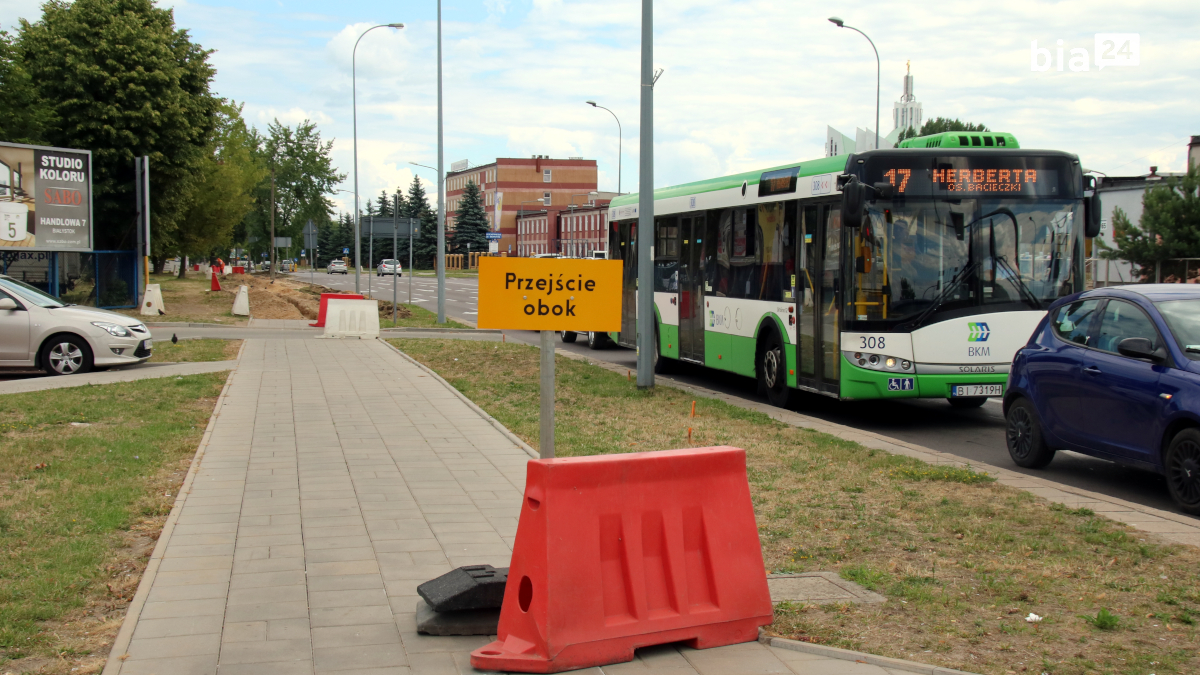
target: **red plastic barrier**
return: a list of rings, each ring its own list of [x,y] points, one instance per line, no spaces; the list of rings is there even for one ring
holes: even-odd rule
[[[245,274],[245,268],[242,266],[233,266],[232,270],[234,274]]]
[[[218,279],[217,272],[216,268],[212,268],[210,271],[211,284],[210,291],[220,291],[221,287]]]
[[[319,310],[319,314],[317,322],[308,324],[312,327],[325,327],[328,304],[329,299],[365,299],[365,296],[358,294],[346,294],[324,293],[320,295]]]
[[[200,264],[194,264],[193,267],[193,271],[200,271]]]
[[[670,451],[528,461],[526,487],[496,641],[471,653],[471,665],[484,670],[549,673],[630,661],[636,648],[679,641],[699,649],[757,640],[759,627],[772,622],[772,609],[746,474],[745,451],[731,446]]]

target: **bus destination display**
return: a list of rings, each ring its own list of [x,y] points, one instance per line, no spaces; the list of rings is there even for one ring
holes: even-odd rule
[[[871,159],[866,171],[867,183],[885,182],[893,186],[895,196],[927,196],[950,197],[961,196],[1070,197],[1075,190],[1063,180],[1073,174],[1064,166],[1045,166],[1052,163],[1043,158],[993,158],[959,157],[921,158],[889,158]]]

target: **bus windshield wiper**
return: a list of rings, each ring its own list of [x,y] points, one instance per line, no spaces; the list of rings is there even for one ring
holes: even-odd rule
[[[1023,281],[1019,273],[1004,256],[995,256],[994,259],[998,265],[1002,267],[1007,274],[1010,275],[1010,279],[1014,281],[1018,291],[1022,296],[1033,308],[1038,310],[1042,309],[1042,303],[1032,292]]]
[[[979,267],[979,262],[973,262],[962,267],[950,280],[944,288],[926,309],[911,321],[898,325],[896,330],[909,331],[918,328],[935,313],[948,297],[957,290],[970,275],[968,275]]]

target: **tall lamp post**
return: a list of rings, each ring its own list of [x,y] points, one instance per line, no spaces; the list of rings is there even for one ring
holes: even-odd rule
[[[438,193],[436,270],[437,276],[437,324],[446,324],[445,307],[446,296],[445,279],[445,261],[446,247],[444,187],[445,178],[444,163],[443,117],[442,28],[442,1],[437,0],[437,133],[438,159],[437,163]]]
[[[611,113],[618,125],[619,135],[618,166],[618,194],[621,194],[621,175],[622,155],[623,133],[621,125],[619,120],[613,111],[603,106],[599,106],[595,101],[587,101],[586,103],[594,107],[606,110]]]
[[[875,53],[877,60],[877,95],[876,106],[875,129],[875,149],[879,149],[879,127],[880,105],[880,63],[878,51],[873,42],[863,31],[845,24],[843,20],[837,17],[831,17],[827,20],[841,28],[847,28],[859,33],[865,37],[871,45]]]
[[[352,107],[353,129],[354,191],[355,208],[354,213],[355,263],[355,292],[360,293],[360,236],[358,178],[357,145],[356,100],[356,52],[358,44],[365,35],[376,28],[387,27],[397,29],[404,29],[404,23],[391,23],[373,26],[362,33],[356,41],[352,53]]]

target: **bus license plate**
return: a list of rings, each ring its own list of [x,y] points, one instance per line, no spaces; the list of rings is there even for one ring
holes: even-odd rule
[[[1003,384],[971,384],[969,385],[954,385],[952,388],[952,397],[999,397],[1003,396]]]

